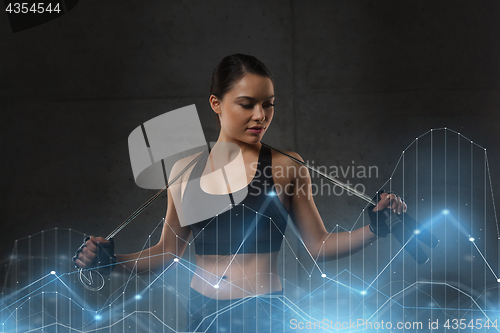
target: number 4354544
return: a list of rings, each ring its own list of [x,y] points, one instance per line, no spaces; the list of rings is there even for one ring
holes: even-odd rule
[[[36,3],[24,3],[10,2],[6,8],[6,12],[15,14],[22,13],[36,13],[40,14],[45,12],[48,13],[54,13],[52,12],[59,13],[61,11],[59,2],[53,3],[50,2],[46,3],[42,2]]]
[[[449,319],[444,323],[443,327],[447,329],[452,329],[454,330],[461,329],[463,330],[467,328],[474,329],[479,329],[484,328],[488,329],[491,328],[498,329],[497,320],[491,321],[488,319],[484,322],[482,322],[482,319],[475,319],[477,320],[472,319],[468,322],[463,318],[461,319]]]

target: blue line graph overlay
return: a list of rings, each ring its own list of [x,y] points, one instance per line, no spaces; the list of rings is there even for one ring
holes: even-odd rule
[[[391,236],[381,239],[361,252],[337,261],[321,262],[321,253],[312,253],[306,248],[297,230],[292,227],[287,229],[278,261],[278,268],[285,293],[275,303],[261,296],[258,301],[270,307],[284,306],[284,322],[323,322],[368,321],[372,323],[389,322],[418,322],[424,324],[420,332],[430,332],[429,324],[438,321],[442,325],[448,320],[488,322],[496,326],[473,330],[479,332],[500,331],[499,229],[486,150],[459,133],[446,129],[432,130],[417,138],[404,150],[389,180],[382,187],[396,192],[405,198],[413,215],[421,222],[412,237],[418,237],[423,230],[429,230],[442,241],[437,248],[423,247],[430,261],[420,266],[403,250],[407,244],[400,244]],[[184,332],[185,314],[190,301],[189,282],[196,270],[193,240],[185,240],[188,246],[184,256],[165,266],[162,271],[139,275],[133,270],[126,274],[114,273],[107,277],[105,288],[98,292],[90,292],[82,287],[70,259],[84,235],[73,230],[52,229],[16,241],[9,263],[0,268],[4,278],[0,302],[0,332],[109,332]],[[330,232],[351,231],[368,223],[362,211],[353,223],[331,225]],[[143,250],[151,246],[151,239],[161,231],[164,221],[160,220],[144,243]],[[248,300],[244,299],[205,319],[213,323],[218,315]],[[350,331],[371,332],[371,328],[350,329]],[[261,214],[248,207],[248,214]],[[333,331],[319,327],[316,331]]]

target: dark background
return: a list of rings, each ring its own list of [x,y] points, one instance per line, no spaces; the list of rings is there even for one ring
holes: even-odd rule
[[[127,138],[131,131],[145,121],[171,110],[196,103],[208,141],[217,139],[216,125],[208,103],[211,72],[222,57],[237,52],[255,55],[269,67],[276,79],[276,111],[273,124],[264,141],[279,148],[298,152],[304,159],[324,165],[376,165],[380,172],[378,179],[366,180],[367,190],[371,195],[389,177],[401,152],[416,137],[432,128],[450,127],[487,148],[492,175],[494,195],[500,199],[500,125],[500,1],[317,1],[313,3],[305,1],[83,1],[66,14],[46,24],[13,34],[6,15],[0,13],[0,99],[2,147],[1,180],[3,211],[0,247],[1,262],[6,263],[15,240],[52,228],[71,228],[82,233],[106,235],[155,192],[137,188],[134,182],[129,160]],[[163,200],[147,211],[116,238],[118,252],[137,252],[164,212]],[[363,202],[353,207],[331,198],[318,198],[317,202],[328,230],[332,230],[336,223],[352,224]]]

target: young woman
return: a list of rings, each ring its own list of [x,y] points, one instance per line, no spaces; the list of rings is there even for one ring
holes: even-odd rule
[[[252,56],[237,54],[223,58],[213,73],[209,102],[220,126],[220,132],[217,142],[210,153],[189,157],[180,161],[173,167],[172,175],[179,173],[187,163],[198,157],[198,161],[185,172],[178,186],[169,188],[167,213],[161,238],[156,245],[140,253],[116,255],[116,261],[131,269],[136,265],[139,272],[166,266],[182,255],[192,234],[195,243],[197,268],[191,283],[191,303],[188,310],[188,330],[196,331],[275,332],[281,331],[289,325],[283,322],[283,313],[269,313],[269,304],[283,291],[276,264],[288,217],[295,225],[305,246],[312,256],[327,261],[350,255],[378,238],[379,231],[388,231],[381,215],[373,217],[371,224],[350,232],[332,233],[327,232],[311,195],[311,178],[305,168],[284,155],[273,151],[261,144],[261,139],[269,129],[274,115],[274,79],[264,64]],[[75,260],[78,267],[94,267],[99,265],[98,249],[109,245],[103,237],[91,237]],[[406,211],[406,204],[396,195],[383,193],[373,212],[389,209],[398,214]],[[231,202],[227,208],[190,221],[197,206],[219,208],[229,196]],[[223,156],[232,161],[239,160],[242,167],[236,167],[228,162],[223,172],[214,172],[214,156]],[[261,297],[268,297],[267,307],[259,306]],[[228,145],[239,148],[234,152],[227,149]],[[287,152],[294,157],[303,160],[297,153]]]

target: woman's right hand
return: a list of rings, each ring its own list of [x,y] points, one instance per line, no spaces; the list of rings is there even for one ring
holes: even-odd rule
[[[108,240],[102,237],[89,236],[85,238],[84,242],[76,252],[73,261],[77,267],[86,269],[87,268],[97,268],[101,272],[108,275],[113,269],[116,262],[116,258],[114,255],[114,243],[112,239]]]
[[[97,246],[98,242],[104,243],[108,241],[101,237],[90,236],[86,238],[84,242],[76,252],[73,260],[76,265],[81,268],[92,268],[92,263],[96,260],[97,256]]]

